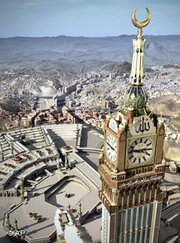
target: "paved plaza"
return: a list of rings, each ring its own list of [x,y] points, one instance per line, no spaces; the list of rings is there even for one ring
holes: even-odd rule
[[[14,222],[16,219],[19,230],[25,230],[25,238],[27,242],[41,242],[54,237],[56,233],[56,229],[54,223],[54,218],[57,207],[65,210],[69,209],[69,205],[74,211],[73,215],[76,219],[79,208],[79,203],[81,205],[82,216],[93,210],[99,203],[98,191],[100,187],[100,179],[97,170],[97,164],[99,152],[103,145],[103,136],[85,126],[84,128],[79,124],[70,125],[66,124],[64,125],[51,125],[44,127],[37,127],[10,132],[0,136],[3,142],[2,153],[3,155],[0,162],[1,178],[0,182],[5,192],[11,193],[11,191],[20,190],[21,178],[24,178],[25,184],[25,188],[28,192],[26,201],[21,202],[21,197],[12,196],[8,197],[0,197],[1,206],[0,215],[2,219],[5,212],[8,212],[10,224],[14,226]],[[91,242],[98,242],[100,239],[101,216],[95,214],[90,217],[79,230],[86,232],[88,238],[91,231]],[[66,155],[69,161],[75,161],[75,167],[70,170],[62,166],[62,161],[59,157],[59,150],[65,145],[71,146],[72,150]],[[20,156],[20,163],[15,163],[14,156]],[[83,151],[79,152],[77,148],[87,148],[87,152]],[[1,227],[2,234],[1,235],[5,237],[6,233]],[[0,242],[4,239],[8,241],[8,237],[4,238],[0,238]],[[59,162],[61,169],[56,169]],[[39,223],[37,217],[42,217]],[[7,168],[6,164],[12,165]],[[94,152],[93,148],[98,150]],[[9,208],[13,205],[12,209]]]
[[[74,168],[65,175],[58,171],[52,176],[50,176],[37,185],[31,192],[31,195],[38,193],[36,197],[30,197],[26,204],[22,204],[18,207],[13,210],[9,213],[10,223],[14,224],[13,223],[16,218],[18,222],[18,228],[26,231],[26,240],[42,239],[50,237],[55,231],[55,227],[53,222],[56,209],[59,207],[67,209],[69,204],[78,212],[78,205],[81,201],[82,207],[82,213],[84,214],[88,211],[95,205],[99,202],[98,194],[97,190],[87,178],[81,174],[81,172],[76,168]],[[62,179],[67,176],[69,177],[74,176],[80,180],[78,181],[82,181],[82,185],[75,182],[66,183],[63,187],[58,189],[50,198],[45,200],[45,193],[49,188]],[[38,222],[28,215],[29,212],[41,216],[42,220],[38,224]],[[72,194],[70,198],[65,197],[66,192]],[[87,186],[85,188],[83,184]]]
[[[73,217],[77,218],[80,202],[81,204],[82,215],[86,215],[90,212],[94,211],[99,202],[98,191],[100,187],[100,180],[97,168],[99,154],[103,147],[103,136],[96,131],[90,129],[79,124],[67,125],[51,125],[44,127],[38,127],[20,130],[2,134],[0,138],[2,143],[1,149],[2,153],[0,164],[0,180],[1,190],[4,186],[4,192],[20,191],[21,178],[24,178],[25,182],[24,188],[28,191],[27,199],[21,204],[21,196],[9,195],[5,197],[0,196],[0,218],[2,219],[5,213],[9,211],[9,217],[10,223],[14,226],[15,219],[17,220],[18,228],[25,231],[26,242],[42,242],[54,237],[56,233],[56,228],[54,224],[54,219],[57,208],[68,211],[69,207],[74,210]],[[85,220],[82,226],[78,226],[78,230],[84,235],[85,242],[100,242],[101,224],[101,215],[95,213]],[[165,225],[164,221],[161,222],[161,227],[167,230],[168,235],[177,234],[179,217],[178,214],[171,222],[174,227]],[[66,145],[71,146],[65,153],[69,162],[73,162],[75,167],[68,169],[60,157],[61,148]],[[10,241],[6,236],[6,232],[2,226],[3,222],[1,219],[0,234],[0,243],[9,243]],[[179,178],[175,175],[166,173],[165,180],[166,184],[175,182],[179,184]],[[175,205],[172,210],[165,211],[163,215],[175,213]],[[17,156],[21,157],[20,164],[13,160]],[[165,238],[162,233],[160,235],[161,240]],[[37,217],[42,217],[39,223]],[[61,169],[56,169],[58,164]],[[15,206],[10,211],[13,204]],[[34,217],[28,215],[31,213]],[[9,164],[12,166],[5,166]]]
[[[62,207],[67,208],[67,205],[75,206],[83,197],[87,196],[88,192],[89,191],[80,184],[76,182],[70,181],[71,182],[66,182],[66,184],[61,187],[49,198],[48,202],[58,207]],[[69,198],[65,195],[68,194],[71,196]]]

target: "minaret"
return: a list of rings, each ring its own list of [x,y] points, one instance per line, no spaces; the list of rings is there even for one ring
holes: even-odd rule
[[[7,228],[10,228],[10,225],[9,214],[6,214],[6,224]]]
[[[20,191],[22,202],[24,199],[24,179],[22,178],[19,180],[21,181],[20,186]]]
[[[16,218],[15,217],[14,223],[15,227],[15,231],[18,231],[18,222]]]
[[[146,9],[148,14],[146,20],[142,22],[138,22],[135,16],[135,12],[137,8],[133,11],[131,18],[133,23],[137,28],[138,26],[138,31],[137,38],[133,40],[133,55],[132,64],[129,87],[125,95],[124,102],[125,102],[125,106],[126,110],[129,107],[134,108],[134,115],[136,116],[146,114],[147,95],[143,87],[144,83],[144,49],[146,40],[143,39],[142,32],[142,28],[146,26],[149,23],[150,19],[150,13],[147,7]]]
[[[144,50],[145,41],[142,36],[142,28],[146,26],[150,20],[150,12],[146,7],[147,13],[147,17],[145,21],[141,22],[137,21],[135,14],[136,8],[132,14],[132,22],[138,29],[137,39],[133,41],[134,49],[129,87],[124,98],[125,107],[115,115],[107,115],[104,125],[104,151],[100,154],[98,166],[98,173],[99,171],[102,186],[99,192],[99,196],[102,203],[102,234],[101,243],[157,243],[159,231],[161,211],[164,195],[160,189],[161,180],[164,178],[165,169],[165,165],[162,161],[163,155],[163,145],[165,132],[162,119],[158,120],[156,116],[146,109],[147,96],[143,86],[144,82],[144,72],[143,68]]]

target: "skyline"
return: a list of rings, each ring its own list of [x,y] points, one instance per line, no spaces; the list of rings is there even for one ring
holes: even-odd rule
[[[151,20],[148,26],[144,30],[144,35],[167,35],[180,34],[178,26],[180,11],[180,1],[176,0],[168,1],[169,0],[164,0],[162,5],[162,0],[147,0],[143,3],[139,0],[75,0],[12,0],[6,0],[6,2],[0,0],[0,37],[9,37],[20,36],[31,37],[58,36],[62,35],[71,36],[99,37],[110,36],[116,36],[124,34],[130,35],[138,33],[137,32],[131,21],[131,14],[134,8],[138,7],[136,14],[138,20],[141,21],[145,19],[146,15],[145,7],[148,7],[151,13]]]

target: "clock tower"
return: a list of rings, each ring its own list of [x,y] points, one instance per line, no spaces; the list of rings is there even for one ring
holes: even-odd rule
[[[133,40],[134,53],[133,53],[132,68],[130,78],[129,86],[125,94],[124,101],[124,109],[120,110],[115,116],[107,115],[104,127],[104,152],[100,154],[98,166],[102,187],[99,192],[99,196],[102,202],[102,243],[158,243],[158,237],[162,204],[164,196],[160,189],[161,180],[164,178],[165,166],[162,162],[163,153],[164,129],[163,121],[159,119],[146,108],[147,96],[144,86],[144,79],[143,66],[145,41],[142,35],[142,28],[146,26],[150,20],[150,12],[146,7],[147,13],[146,21],[140,22],[135,18],[135,8],[131,16],[133,24],[138,28],[137,40]]]

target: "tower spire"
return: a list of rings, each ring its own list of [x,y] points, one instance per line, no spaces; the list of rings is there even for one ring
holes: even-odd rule
[[[142,32],[142,28],[146,26],[149,23],[150,19],[150,13],[148,9],[149,8],[146,8],[147,12],[147,16],[145,21],[141,22],[140,22],[136,19],[135,14],[137,8],[136,7],[133,11],[131,16],[132,22],[138,29],[137,39],[135,40],[133,40],[133,50],[134,48],[133,55],[132,66],[131,70],[130,83],[132,85],[143,85],[144,81],[144,48],[146,40],[143,39]]]
[[[143,115],[146,113],[146,109],[147,97],[145,90],[143,89],[144,81],[144,48],[146,40],[143,39],[142,30],[142,28],[149,24],[150,18],[150,12],[148,8],[146,8],[147,12],[147,16],[145,20],[142,22],[140,22],[136,19],[135,14],[137,8],[135,8],[132,13],[131,18],[133,24],[138,28],[137,37],[137,38],[133,40],[133,52],[132,65],[130,79],[130,83],[129,81],[130,86],[127,91],[124,98],[125,108],[126,111],[129,107],[133,108],[135,117],[136,116]]]

